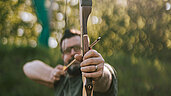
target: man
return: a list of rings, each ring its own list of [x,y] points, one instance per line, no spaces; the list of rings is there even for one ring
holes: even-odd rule
[[[82,80],[82,76],[92,78],[94,83],[94,88],[93,95],[96,96],[116,96],[117,94],[117,83],[115,74],[114,70],[109,64],[105,64],[103,58],[100,53],[99,53],[95,50],[89,50],[83,57],[79,54],[81,54],[80,48],[81,44],[80,32],[75,30],[66,30],[63,37],[62,38],[60,44],[62,54],[63,62],[64,60],[64,65],[58,65],[54,68],[51,67],[41,61],[37,60],[30,62],[26,63],[23,68],[24,72],[26,76],[35,81],[42,84],[46,85],[46,86],[55,88],[55,96],[82,96],[82,91],[83,85]],[[76,61],[68,68],[66,73],[64,70],[63,70],[65,66],[69,64],[75,57]]]

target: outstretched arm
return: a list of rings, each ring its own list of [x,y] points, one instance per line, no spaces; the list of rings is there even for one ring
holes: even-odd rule
[[[23,67],[23,70],[26,76],[32,80],[33,80],[39,83],[47,86],[53,88],[54,82],[55,81],[60,79],[60,76],[64,74],[65,73],[61,70],[63,67],[62,65],[58,65],[56,68],[52,68],[52,67],[39,60],[34,60],[34,61],[26,63]]]

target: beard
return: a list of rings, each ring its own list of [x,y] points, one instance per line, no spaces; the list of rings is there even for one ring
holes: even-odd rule
[[[76,61],[68,68],[67,73],[71,76],[80,76],[82,72],[81,73],[80,66],[80,62],[78,61]],[[70,63],[73,59],[74,61],[74,57],[70,59],[69,62]]]

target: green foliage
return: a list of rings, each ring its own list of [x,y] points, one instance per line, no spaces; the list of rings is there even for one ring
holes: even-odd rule
[[[170,79],[171,81],[170,73],[171,75],[171,71],[169,71],[171,67],[170,62],[163,62],[156,58],[152,59],[147,58],[137,57],[133,55],[128,55],[122,52],[117,52],[116,54],[106,58],[105,60],[109,62],[112,66],[115,66],[115,68],[117,71],[118,82],[119,86],[118,85],[119,91],[119,92],[118,96],[167,96],[171,95],[170,89],[169,86],[171,86]]]
[[[171,21],[170,10],[165,9],[167,1],[157,0],[106,0],[108,1],[98,2],[94,2],[94,7],[95,7],[92,14],[97,16],[102,19],[102,23],[95,25],[89,24],[89,30],[91,38],[94,39],[99,35],[103,38],[103,40],[100,45],[104,45],[102,46],[95,47],[100,50],[104,53],[106,53],[105,57],[106,56],[109,56],[116,51],[120,51],[121,50],[125,52],[130,54],[134,54],[140,56],[152,56],[157,53],[161,53],[162,55],[161,51],[166,50],[170,50],[170,38],[171,30],[169,26],[171,25]],[[108,5],[107,9],[103,6],[105,6]],[[110,50],[104,50],[108,48]],[[93,30],[93,34],[91,34],[91,33]],[[95,34],[94,33],[97,33],[97,35]]]
[[[59,49],[53,50],[54,51],[44,48],[36,48],[26,47],[2,46],[4,47],[0,47],[0,88],[1,90],[0,95],[3,96],[53,96],[54,94],[54,93],[53,89],[48,88],[42,85],[36,83],[27,78],[26,77],[22,69],[24,64],[32,60],[38,59],[43,61],[53,67],[57,65],[58,62],[58,64],[62,64],[62,62],[60,56],[60,51]]]
[[[0,42],[3,44],[13,45],[22,46],[20,45],[24,46],[33,45],[32,42],[33,40],[34,42],[36,41],[38,36],[38,32],[35,31],[35,28],[37,25],[35,14],[33,8],[31,6],[31,2],[30,4],[29,0],[1,0],[0,3],[1,4],[0,9]],[[25,19],[29,19],[32,18],[32,21],[23,21],[24,18]],[[19,33],[19,29],[21,29],[23,33]],[[23,14],[26,12],[27,12],[27,14]],[[31,14],[31,17],[27,17],[30,16]],[[23,19],[21,19],[22,17]]]
[[[170,4],[170,0],[120,0],[102,0],[98,2],[93,1],[92,13],[89,18],[88,27],[88,32],[90,37],[92,41],[96,39],[99,35],[103,38],[100,44],[101,46],[97,46],[96,49],[103,53],[105,53],[104,56],[111,56],[114,52],[122,50],[123,51],[130,54],[134,54],[140,56],[150,57],[157,53],[163,54],[162,51],[165,50],[170,50],[171,46],[171,22],[170,9],[166,11],[166,3]],[[19,0],[13,1],[7,0],[5,1],[0,1],[1,5],[0,10],[0,21],[1,19],[0,28],[0,34],[1,39],[0,40],[2,44],[8,44],[21,46],[30,46],[34,47],[37,46],[37,38],[39,34],[38,30],[42,29],[37,21],[33,20],[29,22],[23,21],[22,17],[20,13],[23,12],[28,12],[35,16],[35,12],[32,7],[30,0],[23,0],[17,1]],[[79,28],[79,17],[78,2],[72,3],[75,1],[70,1],[66,2],[60,0],[52,2],[52,5],[48,5],[51,0],[46,0],[46,4],[47,10],[50,10],[49,14],[51,29],[51,37],[54,37],[59,42],[64,29],[67,28]],[[18,31],[19,29],[23,29],[24,32],[21,36]],[[108,50],[104,49],[108,48]]]

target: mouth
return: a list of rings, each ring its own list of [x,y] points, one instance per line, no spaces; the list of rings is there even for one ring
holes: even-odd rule
[[[81,74],[80,66],[80,62],[76,60],[77,61],[73,62],[73,64],[69,67],[67,71],[70,75],[75,76],[76,76]],[[69,59],[69,63],[73,61],[71,60],[75,60],[74,59],[73,57],[70,61]]]
[[[80,68],[80,62],[76,60],[75,60],[71,66],[69,67],[73,67],[77,66],[78,67],[79,66]],[[72,58],[70,59],[68,64],[74,60],[74,58]]]

